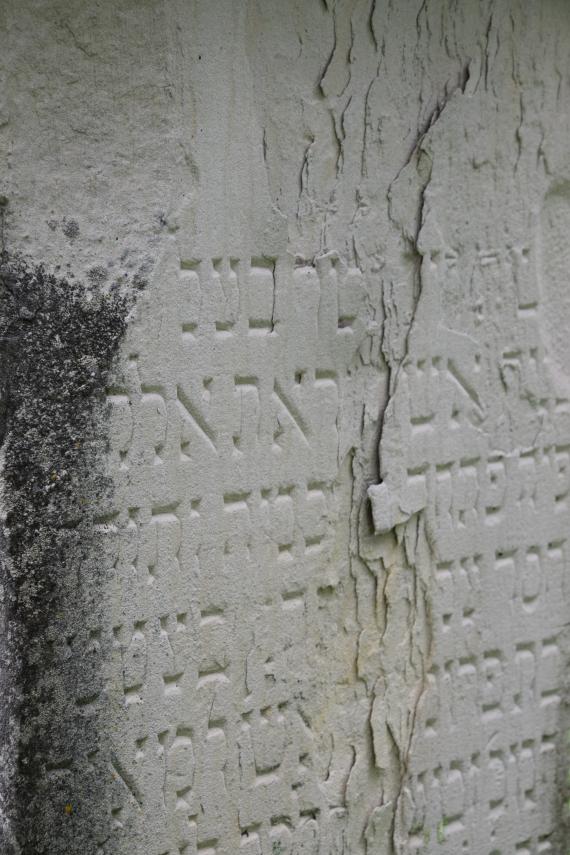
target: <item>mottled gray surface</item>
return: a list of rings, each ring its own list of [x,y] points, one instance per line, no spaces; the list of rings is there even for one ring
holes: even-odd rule
[[[1,7],[0,143],[5,255],[1,273],[3,468],[3,767],[4,852],[144,855],[563,854],[565,850],[570,450],[568,231],[570,224],[570,7],[565,3],[348,0],[144,1],[20,0]]]
[[[105,569],[95,531],[94,501],[110,494],[113,485],[103,474],[106,432],[101,422],[105,404],[105,385],[116,349],[125,329],[129,298],[117,290],[96,294],[70,281],[60,280],[5,254],[0,267],[1,307],[1,397],[4,407],[1,429],[4,526],[1,563],[3,606],[2,624],[1,793],[5,853],[93,851],[106,832],[106,791],[104,778],[93,759],[105,740],[104,724],[85,711],[102,689],[100,631],[104,618]],[[74,804],[78,809],[76,822],[72,817]]]

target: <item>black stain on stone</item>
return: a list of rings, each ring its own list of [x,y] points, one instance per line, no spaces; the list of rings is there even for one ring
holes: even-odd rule
[[[109,820],[109,775],[99,718],[106,702],[101,663],[109,653],[101,628],[105,620],[103,595],[107,570],[97,533],[97,513],[110,488],[102,468],[107,445],[104,428],[105,388],[127,321],[131,290],[111,288],[105,293],[48,274],[43,267],[8,258],[4,252],[0,265],[0,436],[2,455],[3,521],[0,546],[0,851],[5,855],[65,855],[113,852]]]

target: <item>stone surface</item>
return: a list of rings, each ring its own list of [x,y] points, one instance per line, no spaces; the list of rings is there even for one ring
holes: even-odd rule
[[[2,852],[98,855],[349,855],[564,853],[567,788],[570,434],[568,231],[570,224],[569,9],[565,3],[339,0],[211,1],[22,0],[3,4],[0,114],[2,238],[3,597]],[[61,430],[76,425],[87,440],[66,459]]]

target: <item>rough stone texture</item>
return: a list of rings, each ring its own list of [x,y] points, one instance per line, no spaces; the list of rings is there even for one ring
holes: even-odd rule
[[[82,397],[57,376],[57,335],[34,336],[34,320],[18,320],[39,363],[47,363],[45,402],[67,402],[94,444],[77,462],[71,491],[58,493],[57,521],[38,516],[38,538],[16,511],[20,495],[11,470],[10,443],[23,436],[32,470],[26,490],[40,489],[43,453],[59,434],[40,431],[44,411],[6,405],[3,482],[4,684],[14,697],[12,722],[3,717],[5,851],[140,855],[349,855],[564,853],[566,816],[570,427],[568,241],[570,222],[570,9],[566,3],[337,0],[95,2],[22,0],[3,4],[0,125],[5,251],[31,269],[32,292],[62,294],[68,280],[75,316],[57,318],[70,343],[81,330],[87,305],[111,306],[122,340],[104,338],[99,307],[84,343],[102,344],[95,381]],[[35,615],[11,607],[10,564],[21,526],[35,548],[46,579],[61,578],[56,614],[47,600]],[[36,619],[55,650],[49,670],[24,674],[10,645],[35,636]],[[65,538],[81,495],[90,509],[80,516],[81,541],[55,559],[40,536]],[[2,368],[3,392],[19,380],[12,349]],[[25,738],[33,722],[46,722],[38,751]],[[2,329],[9,329],[15,304],[3,292]]]

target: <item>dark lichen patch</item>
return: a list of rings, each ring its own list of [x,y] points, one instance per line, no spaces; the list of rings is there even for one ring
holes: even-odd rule
[[[94,289],[50,275],[41,267],[2,255],[0,266],[0,438],[2,445],[2,503],[4,515],[0,558],[1,630],[0,782],[2,819],[0,851],[6,855],[112,852],[107,813],[108,806],[99,715],[105,703],[100,661],[106,654],[101,637],[106,566],[96,532],[96,509],[111,488],[104,474],[105,449],[104,394],[115,354],[125,330],[130,303],[129,288]]]
[[[109,279],[109,274],[106,268],[100,265],[98,265],[89,269],[87,273],[87,277],[93,285],[102,285]]]
[[[74,239],[79,236],[80,230],[79,226],[76,220],[64,218],[62,225],[62,230],[64,235],[70,239]]]

